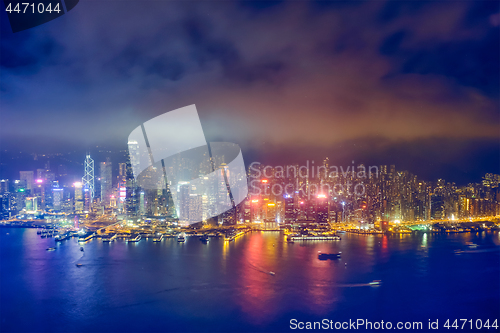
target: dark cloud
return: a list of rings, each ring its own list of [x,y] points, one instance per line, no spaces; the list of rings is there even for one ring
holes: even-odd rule
[[[121,2],[100,2],[98,11],[94,2],[83,2],[67,15],[33,29],[13,34],[2,19],[0,87],[2,122],[7,124],[0,134],[3,144],[17,140],[28,143],[34,137],[43,148],[43,141],[52,146],[59,140],[66,145],[121,145],[137,125],[159,114],[187,105],[196,104],[208,139],[238,142],[249,152],[260,152],[264,155],[287,151],[298,159],[309,151],[328,151],[332,147],[359,140],[372,147],[363,153],[368,157],[370,150],[387,159],[393,154],[404,164],[405,149],[390,150],[403,141],[413,159],[431,156],[446,166],[449,160],[440,155],[426,154],[427,142],[460,141],[477,143],[462,149],[475,149],[492,159],[491,142],[498,142],[499,93],[499,3],[491,1],[424,2],[420,1],[384,1],[180,2],[171,1]],[[385,145],[376,145],[380,139]]]

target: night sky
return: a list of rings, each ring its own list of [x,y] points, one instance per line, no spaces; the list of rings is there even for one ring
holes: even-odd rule
[[[498,1],[320,1],[316,2],[296,1],[268,2],[230,1],[185,2],[167,1],[81,1],[73,10],[54,21],[14,34],[10,29],[5,12],[1,14],[0,141],[4,158],[13,150],[44,153],[104,146],[124,150],[129,133],[141,123],[165,112],[196,103],[208,141],[228,141],[241,145],[247,164],[256,160],[264,163],[281,164],[330,157],[331,164],[350,165],[352,160],[366,164],[396,164],[398,170],[406,169],[429,180],[442,178],[459,183],[477,181],[486,172],[500,173],[499,50],[500,9]]]

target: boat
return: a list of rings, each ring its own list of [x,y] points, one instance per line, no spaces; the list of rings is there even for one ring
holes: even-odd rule
[[[269,274],[274,276],[275,274],[275,272],[271,271],[270,270]]]
[[[45,250],[50,251],[54,251],[57,249],[53,247],[50,247]]]
[[[381,280],[374,280],[371,282],[369,282],[369,285],[379,285],[381,284]]]
[[[83,253],[84,249],[83,247],[82,247],[80,247],[80,251],[82,251]]]
[[[185,236],[183,234],[179,234],[177,237],[177,241],[180,242],[185,242]]]
[[[79,263],[77,263],[76,266],[79,267],[83,266],[83,264]]]
[[[47,236],[47,234],[41,234],[41,238],[46,238]]]
[[[478,246],[478,245],[472,242],[467,242],[466,245],[470,248],[477,248]]]
[[[341,252],[337,253],[321,253],[319,250],[318,255],[318,259],[321,260],[326,260],[330,259],[332,260],[339,259],[341,256]]]
[[[37,229],[37,233],[39,236],[42,232],[40,229]]]
[[[293,239],[292,238],[288,238],[287,236],[287,243],[295,243]]]
[[[204,234],[204,235],[200,237],[200,241],[204,243],[205,243],[209,242],[209,238],[208,234]]]

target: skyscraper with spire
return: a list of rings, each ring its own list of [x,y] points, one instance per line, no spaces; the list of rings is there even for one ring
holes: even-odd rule
[[[95,195],[94,171],[94,160],[89,156],[91,155],[87,153],[84,163],[84,175],[82,179],[83,186],[84,190],[88,190],[90,193],[90,198],[93,199]]]

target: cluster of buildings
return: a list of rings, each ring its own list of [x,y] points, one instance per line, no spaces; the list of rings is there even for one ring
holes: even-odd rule
[[[132,221],[163,220],[178,221],[180,225],[189,225],[196,221],[217,225],[224,224],[261,223],[273,228],[291,225],[326,224],[331,223],[352,223],[369,228],[382,221],[399,222],[442,220],[455,220],[500,215],[500,175],[486,174],[480,183],[458,186],[440,179],[436,182],[425,181],[406,171],[397,171],[395,166],[375,166],[353,165],[343,168],[329,165],[328,159],[311,168],[309,161],[306,167],[297,165],[271,166],[254,163],[249,167],[247,175],[229,175],[248,180],[248,194],[242,203],[231,206],[231,195],[226,182],[210,183],[214,187],[207,190],[201,177],[196,186],[188,180],[178,179],[174,188],[164,187],[153,189],[141,188],[134,178],[132,170],[137,157],[131,156],[128,162],[118,164],[116,169],[109,159],[96,164],[88,153],[84,161],[83,177],[71,183],[62,183],[57,174],[52,171],[48,162],[42,170],[19,171],[19,180],[0,179],[0,219],[33,219],[65,215],[88,217],[111,216]],[[228,210],[221,215],[214,217],[209,208],[216,204],[227,205]],[[185,168],[183,160],[178,160],[181,170]],[[222,160],[219,167],[222,171],[225,165]],[[194,176],[187,174],[186,179]]]
[[[286,224],[295,224],[350,223],[369,228],[385,220],[391,223],[442,220],[450,221],[500,215],[500,175],[488,173],[483,178],[482,182],[460,186],[440,179],[436,182],[424,181],[407,171],[397,171],[394,165],[371,166],[353,165],[344,167],[330,166],[327,158],[318,166],[287,165],[274,167],[261,165],[251,166],[249,172],[250,195],[242,208],[240,219],[246,222],[256,222]]]

